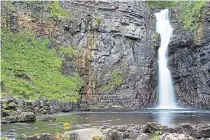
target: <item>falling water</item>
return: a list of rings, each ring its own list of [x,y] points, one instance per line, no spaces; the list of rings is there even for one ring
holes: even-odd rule
[[[174,95],[173,84],[169,69],[168,70],[167,63],[168,45],[170,41],[170,37],[172,36],[173,29],[170,24],[169,22],[168,13],[168,9],[163,10],[159,11],[161,12],[155,13],[157,21],[156,24],[156,31],[160,34],[161,38],[161,45],[158,51],[159,58],[158,59],[159,70],[158,81],[158,95],[159,93],[158,109],[176,109],[175,97]]]

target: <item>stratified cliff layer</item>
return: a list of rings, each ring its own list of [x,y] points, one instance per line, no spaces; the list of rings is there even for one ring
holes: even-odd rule
[[[154,102],[156,91],[155,85],[157,84],[156,77],[156,62],[157,42],[155,39],[155,20],[154,15],[151,14],[149,7],[142,2],[113,2],[73,1],[63,1],[59,4],[66,10],[68,14],[67,18],[51,17],[54,15],[59,15],[49,9],[48,2],[15,2],[11,3],[17,8],[9,16],[11,20],[10,27],[13,32],[17,32],[24,29],[30,30],[32,32],[39,38],[51,38],[51,45],[47,46],[50,48],[55,48],[59,50],[70,46],[80,53],[76,54],[76,58],[66,57],[63,62],[62,71],[65,74],[72,75],[75,71],[81,74],[84,81],[84,87],[81,94],[82,95],[81,100],[88,102],[90,109],[95,109],[99,108],[104,109],[126,109],[141,108],[151,106]],[[8,13],[5,12],[3,7],[2,15],[6,17]],[[2,26],[7,26],[6,21],[2,20]]]
[[[209,3],[204,16],[203,22],[202,19],[198,30],[192,32],[184,29],[182,22],[179,17],[178,8],[173,8],[170,15],[172,27],[174,28],[173,35],[171,42],[169,46],[169,65],[174,81],[174,85],[177,96],[178,103],[182,106],[186,107],[199,108],[210,108],[210,5]]]

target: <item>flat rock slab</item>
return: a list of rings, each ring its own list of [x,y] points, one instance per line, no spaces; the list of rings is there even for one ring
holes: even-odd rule
[[[102,132],[98,129],[94,128],[87,128],[85,129],[75,130],[67,132],[64,133],[64,135],[68,138],[70,137],[71,140],[93,140],[91,139],[95,136],[99,136],[100,137],[102,136]]]
[[[165,133],[161,135],[160,140],[196,140],[196,139],[186,134],[171,133]]]

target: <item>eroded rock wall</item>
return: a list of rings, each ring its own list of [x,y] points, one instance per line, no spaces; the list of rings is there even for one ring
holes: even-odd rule
[[[168,62],[174,82],[175,91],[177,95],[177,99],[180,106],[187,107],[206,108],[210,108],[210,11],[210,4],[208,4],[208,8],[202,23],[199,27],[198,31],[194,32],[188,30],[182,29],[183,25],[179,17],[178,8],[171,9],[170,16],[173,29],[174,27],[173,36],[169,45],[169,60]]]
[[[41,38],[50,38],[52,43],[49,48],[58,48],[72,46],[81,52],[76,59],[66,58],[62,65],[62,73],[72,75],[76,70],[82,76],[85,84],[82,92],[82,96],[81,100],[88,102],[90,109],[95,109],[99,108],[104,109],[133,109],[151,106],[155,101],[156,86],[157,82],[156,77],[156,62],[157,42],[154,38],[155,32],[155,19],[150,10],[143,2],[112,2],[112,3],[100,1],[61,1],[60,3],[63,8],[66,9],[71,19],[56,19],[51,17],[49,9],[46,6],[48,2],[13,2],[13,3],[17,9],[11,16],[11,29],[18,31],[25,29],[27,29],[31,31]],[[2,26],[4,26],[4,22],[2,22]],[[3,16],[5,14],[3,10]]]

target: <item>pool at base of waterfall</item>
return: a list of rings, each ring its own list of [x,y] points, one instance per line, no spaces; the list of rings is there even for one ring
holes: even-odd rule
[[[66,131],[85,128],[91,127],[99,128],[97,127],[106,126],[118,125],[129,124],[138,124],[143,125],[149,122],[156,122],[165,125],[173,127],[178,125],[182,123],[189,123],[193,125],[201,123],[203,121],[210,124],[210,110],[204,110],[182,109],[178,109],[172,110],[168,109],[144,109],[136,111],[128,112],[79,112],[71,113],[55,114],[56,121],[52,122],[44,122],[38,121],[34,123],[18,123],[2,124],[1,136],[11,137],[15,137],[22,134],[28,135],[32,135],[36,133],[49,133],[54,134]]]

